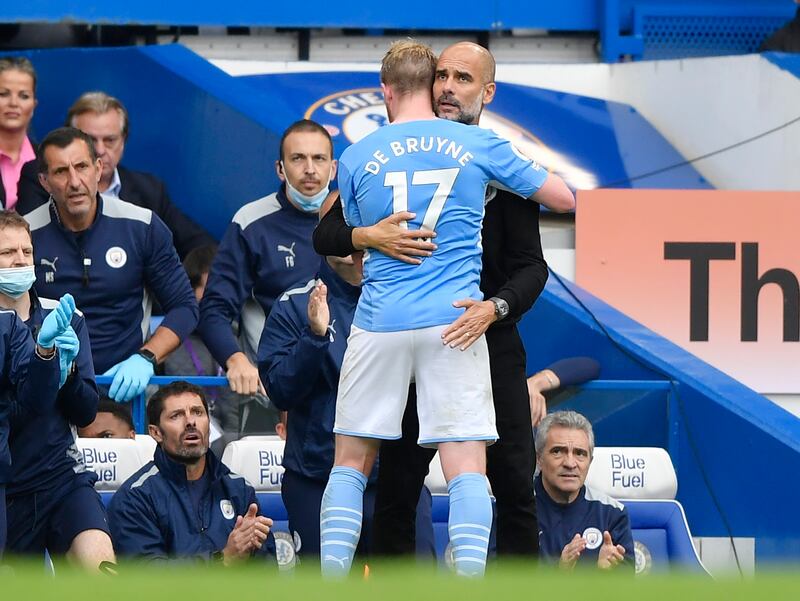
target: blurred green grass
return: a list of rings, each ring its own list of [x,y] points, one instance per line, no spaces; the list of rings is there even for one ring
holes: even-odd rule
[[[691,599],[717,601],[757,600],[775,601],[800,599],[800,573],[796,570],[773,571],[745,580],[733,577],[717,580],[701,576],[674,573],[635,577],[625,574],[602,574],[592,571],[565,573],[511,564],[491,568],[483,580],[466,580],[435,570],[402,563],[371,564],[370,577],[366,581],[359,574],[340,582],[325,582],[318,576],[318,569],[307,566],[292,573],[282,573],[256,566],[228,569],[217,567],[176,565],[146,567],[139,565],[122,566],[117,576],[98,575],[90,576],[74,569],[58,568],[56,576],[46,574],[42,564],[19,563],[0,572],[0,599],[12,601],[36,601],[50,599],[62,601],[86,601],[90,599],[103,599],[109,601],[182,601],[186,600],[249,601],[291,600],[304,601],[463,601],[479,600],[594,601],[687,601]]]

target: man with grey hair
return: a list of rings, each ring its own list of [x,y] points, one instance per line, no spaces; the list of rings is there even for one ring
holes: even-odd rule
[[[103,164],[97,190],[105,196],[116,198],[150,210],[159,216],[172,233],[174,245],[182,260],[192,249],[215,242],[208,233],[176,207],[170,199],[163,181],[151,174],[128,169],[120,165],[128,138],[130,123],[128,111],[120,100],[101,91],[91,91],[81,95],[68,110],[65,125],[79,129],[87,134],[93,139],[97,155]],[[20,189],[20,199],[17,209],[20,214],[27,214],[48,200],[47,192],[37,184],[33,190],[30,185]]]
[[[583,415],[573,411],[559,411],[546,415],[536,431],[535,446],[539,472],[535,479],[536,503],[540,529],[540,555],[544,561],[557,562],[560,568],[572,570],[578,562],[582,564],[594,563],[598,568],[608,570],[622,564],[634,569],[634,547],[628,512],[621,503],[584,485],[594,452],[594,436],[591,424]]]

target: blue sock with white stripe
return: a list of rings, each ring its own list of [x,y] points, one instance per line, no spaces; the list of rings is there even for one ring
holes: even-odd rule
[[[360,471],[347,467],[333,467],[322,500],[320,516],[320,552],[322,572],[323,576],[335,578],[346,576],[349,572],[360,535],[363,516],[363,496],[368,480]]]
[[[478,473],[464,473],[450,480],[448,485],[449,501],[449,512],[448,531],[453,550],[454,560],[457,574],[471,577],[483,575],[485,570],[490,531],[492,520],[492,508],[485,477]]]

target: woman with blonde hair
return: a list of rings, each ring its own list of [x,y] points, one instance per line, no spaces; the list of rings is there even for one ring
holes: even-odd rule
[[[8,210],[15,208],[18,198],[18,185],[21,177],[28,176],[35,178],[35,166],[36,156],[34,147],[28,136],[28,129],[37,101],[35,96],[36,86],[36,73],[30,61],[23,57],[2,57],[0,61],[0,200],[2,207]]]

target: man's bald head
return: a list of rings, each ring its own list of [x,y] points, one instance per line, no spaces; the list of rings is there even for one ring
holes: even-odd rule
[[[455,55],[462,56],[465,60],[476,61],[472,63],[479,67],[483,84],[494,82],[496,74],[496,62],[490,51],[476,43],[468,41],[461,41],[446,47],[439,57],[439,61],[445,58]]]
[[[434,108],[438,117],[472,125],[478,124],[483,107],[492,101],[496,90],[494,58],[488,50],[472,42],[460,42],[447,47],[439,56],[433,88]]]

